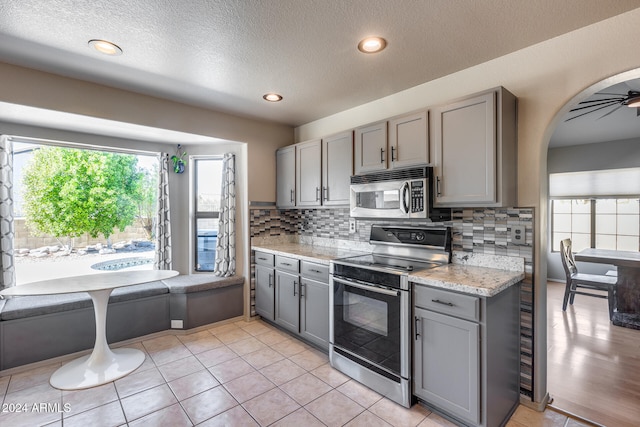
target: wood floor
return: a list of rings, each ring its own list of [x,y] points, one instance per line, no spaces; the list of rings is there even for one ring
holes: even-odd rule
[[[553,406],[606,426],[616,427],[623,426],[635,427],[640,425],[640,331],[612,325],[608,318],[606,299],[591,298],[586,296],[576,295],[574,305],[568,307],[566,312],[562,312],[562,301],[564,290],[564,283],[548,282],[548,389],[553,401]]]

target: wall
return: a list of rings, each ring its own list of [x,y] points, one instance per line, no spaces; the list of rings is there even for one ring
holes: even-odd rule
[[[471,209],[453,209],[452,220],[444,223],[432,223],[418,220],[396,221],[380,221],[358,220],[356,234],[348,234],[349,211],[346,207],[336,209],[311,209],[289,210],[267,209],[250,209],[251,237],[305,236],[346,240],[357,242],[368,242],[372,225],[393,223],[397,225],[427,226],[438,225],[451,226],[453,231],[452,250],[488,254],[521,257],[525,259],[525,278],[521,291],[520,305],[521,311],[521,394],[532,397],[533,350],[533,241],[534,210],[529,208]],[[524,225],[526,233],[526,245],[517,245],[511,243],[508,231],[512,225]],[[252,291],[256,290],[252,280]]]
[[[226,151],[235,152],[238,169],[238,201],[236,223],[240,225],[237,240],[237,273],[249,277],[248,214],[249,201],[275,200],[275,149],[293,143],[293,129],[289,126],[226,114],[192,106],[7,64],[0,63],[0,134],[16,135],[99,146],[147,151],[152,153],[163,152],[174,153],[176,144],[181,143],[189,154],[220,154]],[[178,175],[170,173],[170,196],[174,268],[184,274],[191,273],[189,214],[189,174]],[[92,131],[77,131],[88,127],[80,125],[86,118],[102,120],[103,129]],[[193,141],[211,140],[205,143]]]
[[[598,143],[564,147],[550,148],[548,152],[547,169],[549,174],[554,173],[599,170],[640,167],[640,141],[636,139],[609,141]],[[548,278],[564,282],[565,274],[561,263],[560,254],[556,252],[551,252],[550,246],[547,251],[547,270]],[[604,274],[615,267],[611,265],[578,262],[578,268],[580,272],[592,274]]]
[[[316,138],[427,106],[431,106],[498,86],[504,86],[518,98],[518,206],[532,206],[538,212],[547,212],[547,146],[556,125],[573,104],[599,90],[621,81],[639,77],[640,57],[628,53],[637,50],[637,41],[640,36],[640,8],[626,13],[444,77],[296,128],[296,142]],[[535,371],[534,402],[543,403],[547,397],[546,386],[546,319],[547,235],[539,231],[547,229],[547,215],[537,215],[535,219],[536,241],[534,246],[535,304]]]

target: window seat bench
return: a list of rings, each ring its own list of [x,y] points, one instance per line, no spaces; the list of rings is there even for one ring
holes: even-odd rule
[[[171,328],[176,329],[189,329],[243,315],[244,276],[219,277],[209,274],[196,274],[194,275],[181,275],[162,281],[169,290]]]
[[[123,341],[170,329],[188,329],[243,315],[244,276],[234,276],[225,278],[202,274],[198,275],[180,275],[170,279],[114,289],[109,299],[106,330],[108,343]],[[95,338],[95,318],[93,306],[89,295],[84,293],[40,296],[25,296],[8,298],[0,301],[0,371],[93,348]]]

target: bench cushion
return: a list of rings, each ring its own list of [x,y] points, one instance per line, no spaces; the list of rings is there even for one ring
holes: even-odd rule
[[[169,289],[170,293],[190,293],[236,285],[240,285],[244,283],[244,277],[242,276],[220,277],[208,274],[199,274],[197,275],[179,275],[162,281]]]
[[[5,304],[0,313],[0,320],[11,320],[55,313],[91,307],[92,303],[88,293],[77,293],[37,296],[26,296],[12,297],[6,300]],[[168,288],[160,281],[153,282],[114,289],[109,299],[109,303],[114,303],[165,294],[169,292]]]

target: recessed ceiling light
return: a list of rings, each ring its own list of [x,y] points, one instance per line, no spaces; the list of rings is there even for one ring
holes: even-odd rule
[[[278,102],[282,100],[283,98],[282,96],[276,93],[268,93],[264,95],[263,94],[263,99],[270,102]]]
[[[386,47],[387,43],[385,39],[380,37],[369,37],[360,41],[358,45],[358,50],[364,53],[376,53],[382,51]]]
[[[123,52],[121,48],[115,44],[108,41],[96,39],[91,39],[88,43],[90,47],[101,53],[112,56],[120,56]]]

